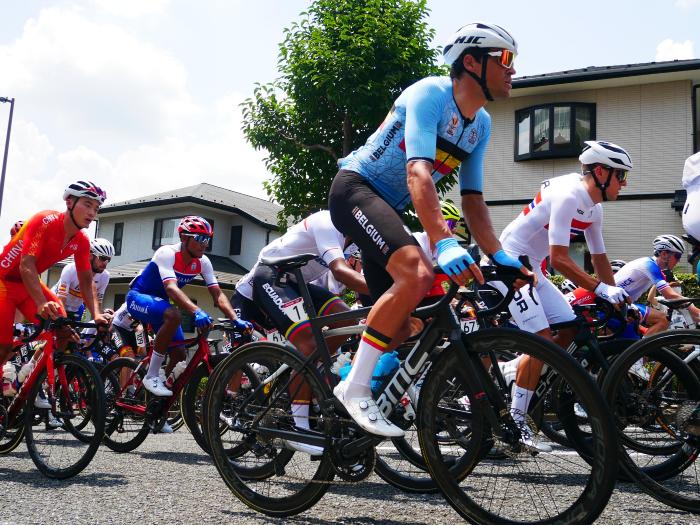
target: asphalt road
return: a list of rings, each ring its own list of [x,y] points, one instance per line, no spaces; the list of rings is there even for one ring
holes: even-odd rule
[[[294,518],[274,519],[253,512],[235,498],[221,480],[214,466],[184,428],[173,434],[150,436],[140,448],[130,454],[118,455],[102,447],[88,468],[75,478],[60,482],[46,479],[36,470],[23,444],[10,454],[0,457],[0,525],[61,523],[74,525],[85,524],[119,524],[280,523],[308,523],[397,524],[406,525],[463,523],[462,519],[445,503],[440,495],[416,495],[406,494],[390,486],[374,475],[360,484],[348,486],[334,486],[314,508]],[[633,485],[619,484],[610,502],[597,524],[683,524],[700,523],[700,518],[662,505],[644,494]]]

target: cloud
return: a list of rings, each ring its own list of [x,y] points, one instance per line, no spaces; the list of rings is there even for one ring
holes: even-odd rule
[[[166,10],[170,3],[170,0],[91,0],[89,2],[101,10],[110,14],[127,18],[136,18],[148,15],[163,14]]]
[[[680,8],[683,9],[691,9],[695,7],[700,6],[700,0],[676,0],[675,2],[675,6]]]
[[[689,40],[682,42],[676,42],[669,38],[664,40],[658,44],[656,51],[656,55],[655,62],[665,61],[691,59],[695,58],[693,41]]]
[[[187,68],[176,56],[128,32],[128,23],[100,15],[83,8],[46,8],[25,24],[23,33],[16,41],[0,44],[0,69],[3,73],[3,93],[17,98],[9,155],[5,195],[0,222],[0,242],[4,241],[11,224],[42,209],[62,209],[61,192],[69,182],[82,179],[92,180],[106,189],[111,202],[204,182],[265,198],[261,182],[269,176],[263,162],[264,152],[256,151],[247,143],[241,131],[240,93],[226,93],[198,98],[189,91]],[[0,105],[0,155],[3,144],[8,104]]]

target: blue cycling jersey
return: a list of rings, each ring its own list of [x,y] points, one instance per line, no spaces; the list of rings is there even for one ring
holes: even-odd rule
[[[410,201],[410,197],[407,184],[406,163],[412,160],[426,160],[434,164],[433,177],[435,182],[459,167],[460,186],[463,191],[482,193],[483,157],[490,136],[491,118],[482,107],[471,121],[462,115],[453,98],[451,78],[447,77],[427,77],[408,87],[397,99],[381,126],[369,137],[366,144],[339,161],[339,168],[355,172],[367,179],[380,195],[396,210],[403,210]]]

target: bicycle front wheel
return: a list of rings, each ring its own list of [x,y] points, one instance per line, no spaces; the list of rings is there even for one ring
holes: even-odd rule
[[[508,329],[487,329],[464,337],[463,341],[468,351],[453,345],[433,364],[421,390],[418,415],[421,448],[433,478],[453,508],[471,523],[487,524],[520,523],[592,523],[603,510],[613,490],[617,468],[616,451],[617,441],[612,419],[602,396],[590,376],[561,348],[532,334]],[[530,403],[528,414],[537,413],[545,399],[548,386],[557,377],[571,390],[573,398],[587,411],[591,445],[584,458],[577,449],[547,442],[527,415],[533,435],[526,441],[520,432],[515,432],[509,410],[499,413],[491,409],[498,400],[492,397],[497,396],[509,407],[511,384],[502,385],[496,362],[486,367],[492,357],[507,351],[520,353],[544,362],[541,395]],[[456,455],[468,460],[469,474],[462,480],[450,473],[450,467]],[[479,379],[470,377],[462,361],[467,358],[480,370]],[[474,387],[480,382],[485,391],[474,393]]]
[[[48,394],[45,369],[41,374],[28,399],[26,407],[25,424],[26,441],[30,456],[39,470],[47,477],[55,479],[65,479],[75,476],[87,466],[94,456],[102,440],[105,422],[104,389],[103,384],[94,366],[86,360],[72,355],[58,355],[55,360],[56,380],[55,388],[56,408],[55,414],[49,409],[36,408],[34,404],[40,393]],[[80,426],[80,431],[76,431],[76,426]]]

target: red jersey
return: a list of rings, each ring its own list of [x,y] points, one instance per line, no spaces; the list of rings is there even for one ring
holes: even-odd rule
[[[38,273],[42,273],[56,263],[74,254],[76,269],[80,271],[90,270],[90,242],[86,232],[82,230],[77,233],[64,245],[65,232],[64,227],[64,220],[65,214],[50,210],[46,210],[32,216],[4,248],[0,256],[0,280],[21,281],[19,266],[21,257],[25,255],[34,256]]]

